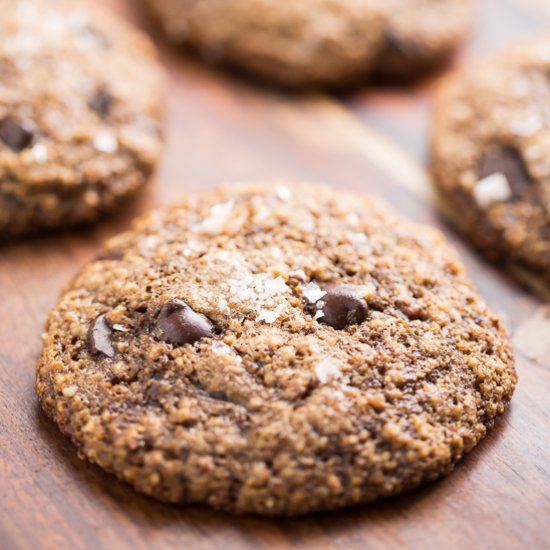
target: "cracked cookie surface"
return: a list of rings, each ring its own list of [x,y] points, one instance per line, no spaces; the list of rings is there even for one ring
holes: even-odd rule
[[[432,158],[434,181],[451,220],[470,241],[491,259],[499,262],[541,293],[550,296],[550,38],[544,38],[518,47],[461,72],[450,79],[440,92],[437,105],[433,133]]]
[[[2,74],[0,95],[0,239],[92,221],[117,207],[146,183],[159,157],[162,142],[160,124],[164,78],[150,41],[138,31],[95,8],[84,8],[76,3],[62,0],[0,0],[0,67]]]
[[[467,35],[473,16],[472,0],[319,0],[315,2],[274,2],[265,0],[146,0],[152,11],[161,22],[168,37],[176,43],[184,43],[198,50],[207,60],[225,63],[271,82],[289,87],[344,86],[377,72],[395,76],[410,76],[440,63],[449,57]]]
[[[108,241],[102,254],[69,284],[48,319],[35,387],[43,408],[75,443],[81,456],[116,474],[138,490],[170,502],[201,503],[232,512],[271,515],[292,515],[359,504],[404,491],[451,471],[455,463],[478,443],[510,400],[516,380],[511,349],[504,330],[472,288],[458,260],[437,231],[399,219],[372,198],[325,187],[291,184],[267,186],[246,184],[225,187],[189,199],[182,204],[138,219],[130,231]]]

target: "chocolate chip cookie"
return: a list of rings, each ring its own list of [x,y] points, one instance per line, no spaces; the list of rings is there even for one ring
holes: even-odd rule
[[[469,239],[491,259],[500,262],[534,287],[548,295],[550,288],[550,39],[546,38],[519,47],[464,71],[450,79],[439,95],[435,118],[433,140],[433,163],[434,181],[451,220]]]
[[[463,40],[469,29],[473,13],[472,0],[320,0],[313,4],[306,2],[274,2],[267,0],[146,0],[153,12],[161,22],[167,34],[174,42],[187,44],[201,52],[206,59],[225,63],[274,83],[289,87],[343,86],[354,82],[374,72],[396,75],[413,75],[445,60]]]
[[[37,0],[0,0],[0,68],[2,75],[0,93],[0,239],[53,228],[88,222],[117,207],[146,183],[157,161],[161,147],[160,125],[162,92],[164,80],[151,43],[144,35],[97,9],[89,10],[70,2]]]
[[[131,231],[109,240],[102,254],[72,281],[49,316],[35,385],[42,406],[76,445],[81,455],[144,492],[168,502],[201,503],[232,512],[271,515],[293,515],[363,503],[407,490],[450,472],[457,461],[480,441],[510,400],[516,380],[510,344],[497,318],[491,314],[470,284],[461,265],[438,232],[401,220],[373,199],[320,186],[291,185],[237,185],[210,192],[138,220]]]

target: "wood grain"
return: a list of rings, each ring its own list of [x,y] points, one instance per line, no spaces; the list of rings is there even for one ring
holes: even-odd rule
[[[442,224],[432,204],[427,177],[421,165],[425,156],[430,98],[438,78],[403,90],[384,87],[366,88],[338,98],[320,95],[286,96],[214,71],[164,43],[150,28],[159,44],[171,81],[167,105],[167,150],[152,187],[117,217],[88,230],[61,233],[5,246],[0,250],[0,423],[0,546],[2,550],[66,548],[192,548],[366,548],[371,549],[548,548],[550,539],[550,420],[549,416],[550,360],[547,352],[533,353],[533,318],[544,315],[543,304],[477,257]],[[249,180],[292,179],[322,181],[381,195],[406,216],[441,227],[458,248],[481,293],[514,334],[520,383],[513,404],[486,441],[460,464],[452,476],[411,493],[369,506],[292,520],[237,518],[201,508],[168,506],[139,495],[98,468],[78,460],[71,445],[37,407],[33,389],[34,371],[44,319],[66,281],[96,252],[101,240],[125,228],[134,214],[179,199],[186,194],[224,181]],[[482,15],[465,55],[459,62],[505,46],[510,39],[535,34],[550,22],[535,5],[518,0],[487,0],[480,2]],[[101,0],[147,29],[146,19],[132,0]],[[549,333],[539,332],[542,341]]]

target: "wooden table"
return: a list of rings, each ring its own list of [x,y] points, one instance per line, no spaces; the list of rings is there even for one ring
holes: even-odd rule
[[[550,317],[543,304],[475,255],[448,230],[435,212],[422,164],[426,155],[430,97],[439,77],[407,89],[366,88],[341,96],[285,96],[208,69],[199,62],[166,45],[157,37],[171,79],[167,123],[168,148],[153,184],[140,199],[115,218],[94,228],[39,238],[0,248],[0,549],[101,548],[313,548],[367,549],[550,548]],[[37,407],[33,389],[34,365],[41,346],[40,337],[45,317],[65,282],[96,252],[101,240],[124,228],[135,214],[223,181],[275,179],[321,180],[382,195],[406,216],[441,227],[458,247],[479,290],[514,335],[520,383],[511,408],[484,443],[461,463],[453,475],[409,494],[364,507],[290,520],[269,520],[231,516],[201,508],[163,505],[137,494],[96,467],[78,460],[71,445]],[[532,35],[549,26],[548,0],[480,0],[480,20],[463,57],[470,58],[501,49],[516,38]],[[142,25],[146,22],[135,0],[102,1]]]

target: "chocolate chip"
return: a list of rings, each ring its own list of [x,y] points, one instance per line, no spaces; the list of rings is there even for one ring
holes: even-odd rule
[[[164,304],[161,309],[155,325],[155,331],[160,333],[159,337],[166,341],[177,345],[190,344],[213,335],[213,326],[209,319],[205,316],[192,310],[186,303],[178,299],[174,299]]]
[[[110,358],[112,358],[115,354],[111,339],[112,333],[111,329],[104,315],[99,315],[91,325],[88,334],[88,342],[90,351],[94,354],[102,354]]]
[[[320,299],[324,304],[322,308],[323,316],[319,318],[319,321],[339,330],[343,329],[347,326],[362,323],[366,318],[368,311],[368,306],[366,302],[353,288],[346,286],[338,286],[328,289],[326,294]]]
[[[489,153],[481,159],[479,166],[479,178],[483,179],[494,174],[499,173],[503,174],[506,178],[510,186],[513,198],[519,198],[523,196],[531,184],[532,180],[528,173],[526,166],[519,151],[512,147],[503,147]]]
[[[114,102],[114,98],[105,87],[99,87],[89,101],[89,107],[100,115],[104,117],[109,114],[111,109]]]
[[[12,116],[8,116],[0,120],[0,140],[11,149],[17,153],[30,146],[33,140],[34,134],[34,126],[29,121],[25,121]]]
[[[213,399],[222,401],[226,401],[229,399],[228,398],[227,394],[223,391],[213,391],[215,392],[211,392],[210,395]]]
[[[151,383],[147,393],[150,398],[154,400],[158,400],[158,398],[162,395],[163,391],[163,384],[155,380],[154,379]]]

